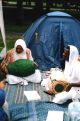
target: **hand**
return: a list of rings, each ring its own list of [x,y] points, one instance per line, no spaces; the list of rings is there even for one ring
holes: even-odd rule
[[[78,61],[80,61],[80,54],[78,57]]]
[[[66,89],[67,93],[71,88],[71,85],[69,84]]]
[[[46,77],[49,77],[51,73],[51,71],[46,71]]]

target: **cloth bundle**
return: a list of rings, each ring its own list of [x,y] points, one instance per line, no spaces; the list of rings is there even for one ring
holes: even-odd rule
[[[44,91],[50,94],[55,94],[59,93],[63,91],[66,91],[70,85],[69,86],[69,82],[68,84],[67,82],[62,71],[58,69],[55,68],[55,70],[54,68],[48,78],[44,79],[43,80],[41,84],[42,87],[44,87]]]
[[[53,94],[55,94],[59,93],[63,91],[66,91],[69,85],[70,84],[65,81],[58,80],[54,80],[52,83],[52,88]]]
[[[9,74],[21,77],[25,77],[30,75],[36,72],[35,71],[35,70],[37,67],[36,63],[33,61],[24,59],[20,59],[18,60],[17,60],[13,62],[8,64],[7,67],[8,74]]]

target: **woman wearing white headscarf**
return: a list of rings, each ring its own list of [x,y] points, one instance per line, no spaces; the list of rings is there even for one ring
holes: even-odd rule
[[[15,44],[14,44],[14,48],[8,51],[6,56],[6,60],[9,63],[13,62],[19,59],[29,59],[29,60],[33,60],[32,54],[31,54],[31,50],[29,48],[26,47],[26,44],[25,41],[21,39],[19,39],[15,42]],[[19,51],[22,49],[22,52],[17,52],[18,51],[18,48],[20,48]],[[18,47],[19,46],[19,47]],[[21,47],[22,47],[22,48]],[[17,49],[17,50],[16,50]]]
[[[51,80],[51,77],[53,81],[54,79],[64,81],[70,83],[77,83],[76,86],[78,86],[79,86],[80,84],[79,85],[77,84],[79,83],[80,83],[80,61],[78,61],[79,53],[76,47],[72,45],[70,45],[66,48],[64,48],[63,59],[64,57],[65,63],[65,67],[64,71],[61,71],[61,70],[57,68],[53,68],[53,70],[49,72],[52,72],[50,73],[48,78],[42,80],[41,85],[43,88],[43,90],[49,92],[49,90],[52,94],[53,92]]]
[[[15,61],[19,59],[26,59],[34,61],[33,60],[33,59],[30,49],[26,47],[26,44],[24,40],[22,39],[18,39],[15,43],[14,48],[9,51],[8,52],[5,58],[6,58],[7,63],[10,63]],[[23,85],[27,85],[29,81],[32,82],[36,83],[40,83],[41,79],[41,74],[40,70],[36,69],[34,74],[30,75],[31,76],[23,77],[23,78],[8,74],[7,75],[7,80],[9,84],[14,84],[21,83]]]
[[[53,98],[53,102],[60,104],[61,104],[65,102],[69,99],[72,99],[73,101],[76,100],[74,101],[79,101],[80,97],[80,65],[79,54],[78,50],[75,46],[71,45],[69,45],[67,49],[66,47],[64,50],[63,57],[65,60],[65,64],[64,75],[66,79],[67,82],[72,83],[70,84],[75,86],[76,87],[72,87],[68,92],[64,91],[54,96],[56,97]]]
[[[69,51],[68,56],[67,58],[66,54],[64,50],[63,56],[65,60],[65,65],[64,74],[67,82],[68,81],[69,83],[73,83],[80,82],[80,62],[78,60],[79,54],[78,50],[75,46],[71,45],[69,45]]]

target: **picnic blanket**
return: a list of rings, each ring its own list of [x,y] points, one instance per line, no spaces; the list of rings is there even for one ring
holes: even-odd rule
[[[13,104],[9,106],[10,116],[10,120],[13,121],[46,121],[47,115],[49,110],[63,111],[65,112],[64,115],[64,121],[68,121],[69,120],[67,115],[66,115],[68,104],[68,103],[60,105],[56,104],[52,102],[46,101],[47,102],[43,101],[31,101],[29,102],[17,104]]]
[[[16,103],[14,104],[19,103],[26,103],[28,101],[24,94],[24,91],[31,91],[36,90],[39,94],[41,98],[41,101],[52,101],[54,95],[50,95],[44,92],[41,87],[41,84],[35,83],[33,83],[29,82],[28,85],[24,86],[26,85],[17,84],[11,85],[7,83],[4,89],[5,89],[6,93],[6,99],[9,105],[13,104]],[[46,78],[45,77],[45,73],[42,73],[42,77]]]

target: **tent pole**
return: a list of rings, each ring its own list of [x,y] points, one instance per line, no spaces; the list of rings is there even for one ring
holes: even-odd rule
[[[4,46],[5,46],[5,50],[7,50],[6,45],[6,40],[5,31],[4,24],[3,13],[2,4],[2,0],[0,0],[0,28],[3,40]]]

